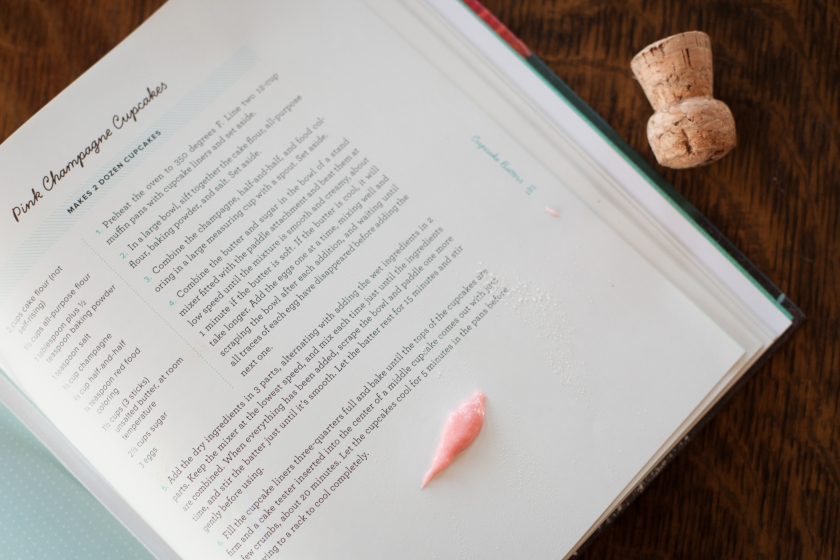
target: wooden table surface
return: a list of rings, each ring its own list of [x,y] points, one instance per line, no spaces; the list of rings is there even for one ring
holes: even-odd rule
[[[807,323],[605,533],[582,556],[587,559],[618,558],[840,558],[840,227],[840,2],[815,0],[485,0],[492,10],[728,237],[809,316]],[[4,139],[149,16],[164,0],[0,0],[0,139]],[[738,148],[718,163],[693,171],[670,171],[656,165],[645,136],[645,124],[652,111],[629,69],[630,58],[645,45],[674,33],[697,29],[711,35],[715,62],[715,95],[730,106],[738,127]]]

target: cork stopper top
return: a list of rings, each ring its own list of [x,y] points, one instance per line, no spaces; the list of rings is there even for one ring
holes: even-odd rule
[[[658,111],[682,100],[694,97],[713,97],[713,69],[711,43],[708,35],[698,30],[675,35],[658,41],[648,46],[638,53],[631,61],[632,71],[640,83],[653,108]]]

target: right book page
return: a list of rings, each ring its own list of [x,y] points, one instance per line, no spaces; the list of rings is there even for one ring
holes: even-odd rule
[[[456,31],[454,38],[438,31],[439,35],[504,95],[517,106],[541,132],[568,153],[575,153],[591,167],[602,170],[593,182],[602,197],[608,198],[622,209],[623,217],[613,221],[603,209],[600,200],[584,190],[577,190],[578,194],[653,263],[742,344],[746,351],[738,365],[728,372],[619,496],[580,542],[584,542],[615,511],[619,511],[648,484],[656,474],[725,401],[735,387],[743,384],[804,320],[804,315],[704,217],[683,198],[538,58],[477,1],[428,0],[439,18]],[[541,151],[532,139],[536,134],[517,130],[518,126],[508,122],[508,130],[535,153]],[[651,243],[659,245],[671,255],[664,263],[645,247]],[[639,242],[637,234],[624,226],[627,218],[633,219],[637,229],[648,233],[648,240]],[[543,165],[556,170],[556,155],[542,158]],[[423,14],[424,10],[415,8],[415,13]]]

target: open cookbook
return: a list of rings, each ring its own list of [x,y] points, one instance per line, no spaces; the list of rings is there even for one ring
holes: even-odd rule
[[[190,559],[347,558],[564,558],[575,554],[646,485],[721,403],[803,321],[802,313],[655,173],[523,45],[475,1],[437,0],[172,0],[0,146],[0,397],[86,487],[157,557]],[[486,395],[484,427],[474,443],[421,491],[421,485],[448,413],[478,389]]]

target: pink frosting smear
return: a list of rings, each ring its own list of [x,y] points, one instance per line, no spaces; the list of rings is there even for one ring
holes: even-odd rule
[[[448,417],[430,468],[426,474],[421,485],[421,489],[426,486],[433,477],[448,466],[456,456],[470,446],[480,432],[483,426],[485,414],[484,404],[486,395],[478,389],[470,398],[466,400],[454,411]]]

